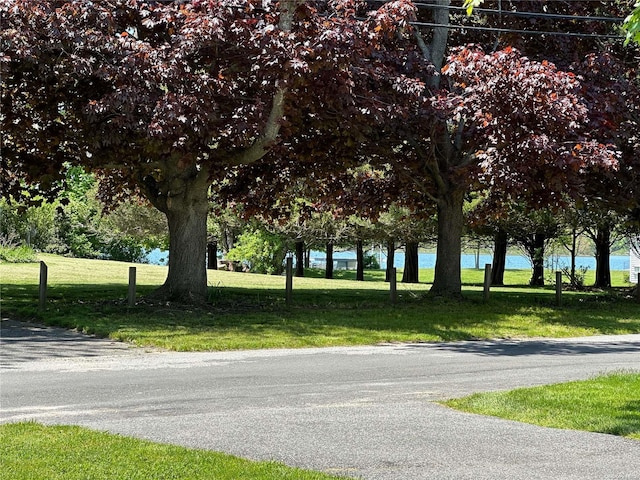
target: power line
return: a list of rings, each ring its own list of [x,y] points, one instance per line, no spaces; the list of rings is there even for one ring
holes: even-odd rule
[[[475,8],[474,12],[505,16],[512,16],[528,18],[537,18],[560,19],[586,21],[622,23],[625,19],[621,17],[580,16],[576,15],[555,14],[540,12],[531,12]],[[417,8],[422,10],[429,9],[443,9],[461,11],[466,11],[465,7],[449,6],[426,3],[413,3]]]
[[[611,39],[624,39],[625,35],[607,34],[595,34],[571,32],[534,30],[530,30],[511,28],[468,25],[444,24],[414,21],[416,22],[409,22],[411,25],[438,28],[447,28],[465,30],[484,31],[498,33],[511,33],[527,35],[538,35],[561,36],[578,38]],[[601,22],[622,23],[625,18],[615,17],[585,16],[578,16],[544,13],[511,11],[507,10],[483,9],[476,8],[473,12],[481,12],[493,15],[501,15],[518,16],[528,18],[538,18],[558,20],[576,20],[582,22]],[[450,10],[467,11],[462,7],[441,5],[429,3],[419,2],[414,4],[418,9],[422,10],[445,9]],[[386,3],[390,0],[368,0],[377,3]]]
[[[424,22],[410,22],[411,25],[416,26],[420,26],[442,28],[448,28],[466,30],[486,31],[498,33],[513,33],[533,35],[543,35],[562,36],[584,38],[624,39],[626,37],[622,35],[592,34],[578,33],[552,31],[528,30],[493,27],[486,27],[448,24],[443,24]]]

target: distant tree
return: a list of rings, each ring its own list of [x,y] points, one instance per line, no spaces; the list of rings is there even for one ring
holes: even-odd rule
[[[553,211],[547,210],[540,210],[532,211],[520,210],[514,215],[510,216],[509,229],[510,236],[532,263],[532,275],[529,283],[532,286],[543,286],[545,283],[544,270],[545,272],[545,260],[548,245],[559,235],[562,226],[558,217]]]
[[[115,235],[128,237],[133,241],[147,249],[164,248],[168,247],[168,234],[166,220],[161,213],[151,205],[144,198],[132,196],[125,202],[121,203],[113,209],[106,212],[102,215],[102,225]]]
[[[39,205],[32,205],[9,202],[5,199],[0,199],[0,245],[26,245],[37,251],[50,251],[51,247],[57,243],[56,213],[59,203],[44,202]]]

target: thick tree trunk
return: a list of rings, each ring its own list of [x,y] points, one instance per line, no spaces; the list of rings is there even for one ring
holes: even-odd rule
[[[611,288],[611,282],[610,259],[611,237],[611,229],[607,226],[602,226],[598,228],[595,240],[596,256],[596,278],[594,286],[600,288]]]
[[[333,279],[333,243],[326,243],[326,256],[325,279]]]
[[[194,187],[186,196],[172,198],[168,205],[166,213],[168,224],[170,245],[169,250],[168,273],[165,283],[157,292],[160,297],[187,303],[197,303],[206,301],[207,293],[206,257],[208,204],[207,187],[200,192],[196,192]]]
[[[207,296],[207,219],[209,208],[208,194],[209,190],[209,172],[205,169],[198,170],[195,165],[183,164],[181,158],[166,159],[165,170],[166,175],[160,182],[152,176],[144,177],[139,184],[148,200],[166,216],[169,233],[169,248],[168,273],[164,284],[149,297],[194,304],[206,302]]]
[[[356,281],[364,281],[364,257],[363,244],[362,240],[358,240],[356,244],[357,265],[356,268]]]
[[[540,233],[533,234],[532,258],[533,268],[532,276],[530,282],[530,286],[544,286],[544,252],[546,236]]]
[[[385,281],[390,282],[394,266],[395,254],[395,240],[389,240],[387,243],[387,253],[386,266]]]
[[[405,250],[405,258],[403,275],[402,280],[403,283],[419,283],[419,246],[418,242],[407,242]]]
[[[494,238],[494,255],[493,259],[491,284],[500,286],[504,285],[504,276],[506,264],[506,257],[508,245],[508,235],[503,229],[499,229]]]
[[[304,277],[304,258],[305,254],[304,241],[298,239],[295,243],[296,268],[295,273],[295,277]]]
[[[434,281],[430,293],[437,296],[454,297],[461,297],[462,293],[461,282],[461,241],[464,222],[463,210],[464,196],[464,190],[451,189],[448,193],[440,197],[437,210],[438,228],[438,237]]]

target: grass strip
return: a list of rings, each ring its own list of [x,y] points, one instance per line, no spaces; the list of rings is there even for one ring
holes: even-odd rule
[[[602,334],[640,333],[640,308],[633,300],[625,297],[623,286],[611,291],[565,292],[562,307],[555,307],[555,288],[531,288],[523,284],[528,280],[529,271],[506,271],[507,287],[493,287],[489,302],[483,302],[482,290],[483,271],[463,270],[464,301],[428,297],[429,284],[398,284],[400,299],[396,305],[390,305],[388,286],[384,281],[384,271],[368,271],[364,283],[349,279],[353,272],[336,272],[341,278],[326,281],[317,270],[306,271],[307,278],[294,278],[293,305],[284,306],[284,277],[209,270],[210,299],[213,305],[203,308],[139,301],[137,306],[129,308],[126,301],[129,263],[68,258],[46,254],[42,258],[50,267],[47,311],[38,312],[38,264],[0,264],[2,310],[5,317],[41,322],[140,345],[187,351],[367,345],[388,342],[424,342],[495,338],[568,337]],[[136,264],[140,298],[163,283],[166,276],[166,267]],[[422,278],[429,278],[433,271],[422,271]]]
[[[29,422],[0,425],[0,480],[111,480],[115,479],[142,480],[197,479],[235,480],[239,479],[260,480],[275,479],[304,480],[326,480],[342,478],[289,467],[275,462],[254,462],[220,453],[155,443],[106,433],[98,432],[75,426],[46,426]]]
[[[501,392],[479,393],[463,398],[449,400],[443,403],[452,408],[471,413],[486,415],[553,428],[580,430],[623,436],[640,440],[640,373],[626,372],[617,372],[600,376],[587,380]]]

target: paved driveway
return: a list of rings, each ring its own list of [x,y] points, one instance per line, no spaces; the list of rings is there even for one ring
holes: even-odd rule
[[[35,420],[46,423],[75,424],[154,440],[228,452],[252,459],[275,459],[291,465],[367,479],[640,479],[640,442],[606,435],[550,429],[452,411],[434,402],[478,391],[502,389],[585,378],[605,371],[640,368],[640,335],[561,340],[469,342],[388,345],[369,347],[205,353],[180,353],[146,351],[65,331],[4,320],[1,324],[0,422]]]

